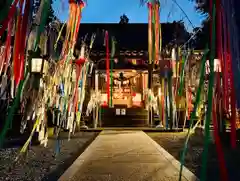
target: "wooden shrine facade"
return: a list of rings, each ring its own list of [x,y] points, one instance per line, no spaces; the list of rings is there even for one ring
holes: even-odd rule
[[[149,67],[148,60],[148,24],[99,24],[81,24],[81,29],[79,38],[75,49],[80,50],[83,39],[88,45],[90,41],[92,34],[97,34],[91,51],[89,57],[95,64],[94,71],[93,69],[94,75],[90,77],[92,84],[91,84],[96,90],[101,92],[103,98],[102,103],[102,109],[103,109],[101,117],[101,127],[118,126],[138,126],[142,127],[149,126],[148,110],[146,108],[144,96],[144,92],[149,88],[149,75],[153,74],[153,70],[157,70],[160,64],[155,65],[155,67]],[[113,81],[112,94],[112,105],[108,102],[107,98],[106,63],[106,58],[105,33],[107,29],[109,36],[109,54],[110,62],[112,62]],[[173,42],[175,38],[175,25],[171,23],[162,24],[162,38],[163,36],[162,45],[165,47]],[[163,61],[153,61],[158,62],[165,63],[164,67],[168,69],[171,69],[170,59],[166,59]],[[112,42],[111,43],[113,36],[115,43],[115,53],[111,58]],[[121,80],[119,75],[122,71],[124,80]],[[183,40],[186,41],[187,37]],[[154,73],[159,74],[157,71]]]

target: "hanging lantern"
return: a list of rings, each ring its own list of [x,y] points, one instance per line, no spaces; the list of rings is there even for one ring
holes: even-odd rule
[[[43,59],[39,58],[33,58],[31,61],[30,68],[30,72],[33,73],[40,73],[42,69]]]
[[[40,58],[33,58],[32,60],[31,58],[30,68],[30,72],[33,73],[46,73],[48,65],[47,61],[46,63],[44,59]]]

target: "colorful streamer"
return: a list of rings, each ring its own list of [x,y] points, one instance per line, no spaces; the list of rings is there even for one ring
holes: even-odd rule
[[[20,1],[19,6],[20,6],[18,14],[17,22],[17,26],[14,44],[14,55],[13,60],[14,74],[14,78],[16,87],[17,87],[20,79],[20,65],[21,67],[20,63],[21,59],[20,61],[20,52],[21,44],[20,46],[21,40],[21,32],[22,20],[22,16],[21,11],[22,13],[23,3],[25,1],[21,0]]]
[[[109,107],[110,95],[110,75],[109,68],[110,64],[109,55],[109,35],[107,30],[105,33],[105,37],[106,53],[106,75],[107,79],[106,86],[107,95],[108,103],[107,101]]]
[[[40,40],[40,36],[41,34],[44,30],[44,29],[47,19],[50,7],[50,1],[46,0],[44,0],[40,3],[43,3],[42,7],[44,8],[39,10],[40,12],[39,14],[41,18],[40,19],[40,24],[37,28],[37,33],[36,38],[34,44],[34,51],[37,51],[38,45]]]
[[[152,17],[153,15],[152,6],[153,8],[152,3],[148,3],[148,49],[149,59],[149,63],[150,65],[153,60],[153,58],[151,58],[155,55],[152,55],[152,48],[153,47],[152,43],[153,45],[152,40]]]
[[[5,21],[2,21],[4,22],[0,21],[1,23],[0,32],[0,37],[2,36],[7,27],[10,20],[13,19],[14,16],[17,9],[17,5],[19,1],[20,0],[15,0],[11,6],[9,11],[8,14],[7,18],[3,20]],[[0,18],[4,17],[6,16],[2,16],[1,12],[0,14]],[[10,0],[7,2],[12,1]]]
[[[182,93],[185,81],[184,82],[185,68],[187,63],[187,59],[188,59],[186,54],[183,54],[182,58],[183,64],[181,71],[180,78],[180,84],[178,92],[179,97],[180,96],[182,96]]]
[[[156,3],[155,6],[155,64],[158,64],[159,60],[159,52],[160,48],[159,43],[159,35],[160,37],[159,33],[160,35],[159,30],[160,20],[159,5],[160,7],[159,3]]]
[[[111,78],[111,84],[110,99],[110,107],[114,106],[113,105],[113,68],[114,62],[113,58],[114,60],[115,50],[115,38],[113,37],[110,39],[112,40],[111,53],[111,58],[110,62],[111,60],[110,67],[111,71],[110,72],[111,76],[110,74]]]
[[[200,177],[201,181],[205,181],[206,179],[207,166],[208,154],[208,148],[210,137],[210,120],[211,120],[213,101],[212,103],[213,98],[213,94],[214,78],[214,60],[215,54],[216,30],[216,0],[212,0],[213,2],[212,18],[212,22],[211,35],[212,33],[211,40],[211,48],[209,64],[210,64],[210,73],[208,89],[208,104],[206,116],[205,127],[204,133],[205,133],[204,143],[204,147],[202,159],[202,166],[201,175]]]
[[[184,147],[181,156],[181,163],[179,175],[179,181],[181,181],[183,168],[185,157],[187,151],[189,138],[190,138],[190,134],[192,131],[193,124],[193,120],[196,114],[197,109],[199,105],[201,93],[203,87],[204,81],[205,70],[206,60],[207,54],[209,50],[208,49],[208,45],[205,50],[204,54],[202,58],[201,65],[200,78],[198,87],[196,97],[194,104],[194,108],[191,114],[190,119],[190,124],[187,135],[184,145]]]

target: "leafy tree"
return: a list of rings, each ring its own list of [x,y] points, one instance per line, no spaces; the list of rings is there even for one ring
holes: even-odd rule
[[[209,6],[209,0],[192,0],[190,1],[195,1],[196,5],[196,10],[200,13],[205,15],[209,13],[210,12],[209,9],[210,11]]]
[[[53,8],[52,9],[53,0],[49,0],[51,5],[48,13],[47,25],[51,22],[57,19],[57,17],[55,16]],[[35,16],[40,6],[41,2],[41,0],[34,0],[33,5],[33,16],[35,19]]]
[[[203,21],[202,24],[202,28],[198,27],[193,30],[194,34],[195,32],[196,34],[194,41],[194,47],[197,49],[204,49],[206,44],[208,43],[209,39],[209,31],[210,27],[209,14],[210,11],[209,6],[209,0],[191,0],[189,1],[195,2],[196,6],[195,4],[196,11],[203,15],[207,16],[206,17]]]
[[[120,22],[118,23],[123,24],[128,24],[129,23],[129,19],[124,13],[121,17],[120,15]]]

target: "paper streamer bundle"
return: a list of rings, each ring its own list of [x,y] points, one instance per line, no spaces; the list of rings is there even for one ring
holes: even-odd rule
[[[159,113],[159,111],[157,101],[157,97],[155,97],[151,89],[149,89],[144,92],[144,96],[148,97],[147,98],[146,101],[147,99],[146,103],[146,107],[150,108],[149,109],[153,108],[155,112],[156,111],[158,115]]]
[[[99,106],[101,102],[101,93],[99,91],[95,91],[95,92],[91,94],[91,97],[87,107],[87,110],[86,115],[89,116],[93,109],[97,108],[97,106]]]

